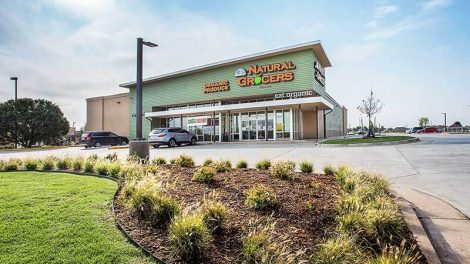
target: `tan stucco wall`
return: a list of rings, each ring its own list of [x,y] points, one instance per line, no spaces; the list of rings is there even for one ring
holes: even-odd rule
[[[317,117],[318,123],[317,121],[318,126],[318,130],[317,128],[318,134],[318,138],[324,138],[324,110],[321,110],[317,111]]]
[[[318,137],[317,113],[317,112],[318,111],[311,110],[313,111],[302,111],[303,132],[303,139],[317,139]]]
[[[111,131],[122,136],[129,136],[129,93],[122,93],[124,94],[119,94],[107,96],[90,98],[87,99],[87,125],[86,129],[89,131],[93,130],[100,131]]]

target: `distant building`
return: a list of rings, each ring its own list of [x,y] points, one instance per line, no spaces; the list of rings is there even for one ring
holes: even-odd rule
[[[393,130],[393,132],[398,133],[405,133],[407,129],[406,127],[395,127]]]
[[[113,95],[96,97],[86,99],[87,103],[87,116],[86,131],[110,131],[122,136],[129,136],[129,93],[122,93]]]

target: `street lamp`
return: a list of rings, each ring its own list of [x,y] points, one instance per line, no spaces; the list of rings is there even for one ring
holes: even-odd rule
[[[444,116],[444,124],[445,128],[444,132],[447,132],[446,119],[446,113],[442,113]]]
[[[17,99],[17,85],[18,77],[10,77],[10,81],[11,80],[15,81],[15,102]]]
[[[145,41],[141,38],[137,38],[137,65],[136,88],[136,139],[130,142],[129,155],[137,156],[142,159],[147,159],[149,156],[149,146],[147,141],[143,140],[142,133],[142,90],[143,68],[143,46],[153,47],[157,47],[158,45],[151,42]]]

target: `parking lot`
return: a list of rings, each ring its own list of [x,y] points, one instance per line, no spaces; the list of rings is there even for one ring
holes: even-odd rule
[[[390,178],[394,184],[405,186],[431,194],[449,202],[467,215],[470,215],[470,155],[470,135],[451,135],[431,134],[418,136],[422,139],[419,143],[389,146],[355,147],[331,147],[318,145],[313,142],[233,143],[200,144],[193,146],[185,146],[174,148],[161,147],[157,149],[151,148],[150,152],[151,158],[162,157],[169,159],[182,154],[191,155],[198,165],[208,158],[217,159],[229,159],[234,163],[240,159],[248,160],[249,166],[253,166],[256,162],[264,158],[272,160],[292,160],[297,162],[308,160],[314,163],[317,171],[321,171],[326,164],[343,164],[358,169],[363,169],[381,173]],[[119,149],[97,148],[85,149],[77,147],[70,148],[38,151],[0,152],[0,159],[7,159],[11,157],[43,157],[51,155],[58,156],[81,156],[85,157],[94,154],[102,156],[115,151],[122,160],[128,156],[128,149]]]

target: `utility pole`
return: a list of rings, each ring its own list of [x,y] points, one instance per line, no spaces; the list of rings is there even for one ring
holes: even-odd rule
[[[444,132],[447,132],[446,117],[446,113],[442,113],[444,116]]]
[[[14,100],[15,98],[15,104],[17,100],[17,85],[18,77],[10,77],[10,80],[13,80],[15,83],[15,95]],[[18,130],[17,125],[16,119],[15,121],[15,149],[19,148],[18,147],[17,130]],[[16,103],[15,106],[16,108]]]

